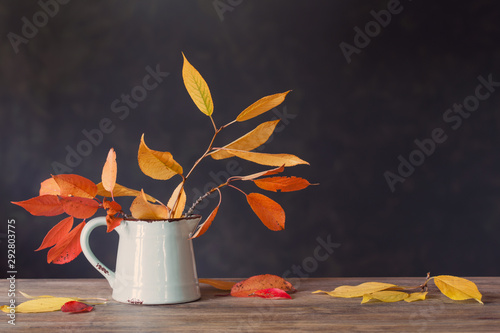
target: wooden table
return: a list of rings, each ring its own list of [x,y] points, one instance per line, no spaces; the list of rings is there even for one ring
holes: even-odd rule
[[[224,293],[207,285],[201,285],[202,299],[196,302],[173,305],[149,306],[122,304],[112,300],[105,305],[97,305],[92,312],[77,314],[57,312],[34,314],[16,314],[16,326],[8,324],[8,315],[1,313],[0,332],[122,332],[275,332],[282,331],[315,332],[500,332],[500,277],[478,277],[469,279],[476,283],[483,296],[484,305],[471,301],[452,301],[440,293],[431,281],[428,300],[411,303],[404,302],[360,304],[360,299],[347,299],[333,298],[324,294],[312,294],[316,289],[331,290],[340,285],[353,285],[369,281],[387,282],[403,285],[420,285],[424,278],[322,278],[290,279],[298,288],[298,292],[292,294],[293,300],[272,300],[256,298],[240,298],[217,296]],[[40,295],[111,298],[111,290],[105,279],[16,279],[17,302],[25,301],[19,290],[34,296]],[[7,304],[9,300],[7,293],[9,286],[7,279],[0,282],[0,304]]]

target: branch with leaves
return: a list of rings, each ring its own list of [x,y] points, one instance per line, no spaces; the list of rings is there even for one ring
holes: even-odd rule
[[[64,213],[69,215],[52,228],[47,234],[37,251],[51,247],[47,256],[48,263],[64,264],[74,259],[81,251],[79,240],[86,219],[92,217],[100,207],[106,211],[107,232],[111,231],[119,225],[124,218],[130,218],[114,198],[124,196],[131,196],[135,197],[130,207],[131,217],[138,220],[162,220],[183,218],[191,215],[198,204],[212,193],[217,192],[219,196],[219,202],[203,223],[198,226],[192,237],[196,238],[205,233],[211,225],[217,214],[222,200],[221,189],[225,187],[232,188],[243,194],[252,210],[267,228],[274,231],[283,230],[285,226],[285,212],[279,204],[270,198],[260,193],[246,193],[234,183],[251,181],[262,190],[277,192],[286,192],[302,190],[312,184],[300,177],[276,176],[288,167],[309,163],[292,154],[272,154],[252,151],[268,141],[280,120],[274,120],[261,123],[250,132],[222,147],[214,147],[216,139],[222,130],[234,124],[252,119],[280,105],[290,91],[269,95],[258,100],[242,111],[233,121],[218,127],[213,119],[214,105],[208,85],[199,72],[191,65],[183,54],[184,62],[182,70],[183,80],[188,93],[198,109],[210,119],[214,133],[206,149],[185,175],[182,165],[175,160],[170,152],[154,150],[148,147],[145,141],[145,134],[141,136],[138,151],[138,164],[144,174],[156,180],[169,180],[175,176],[180,176],[180,181],[166,204],[140,190],[135,190],[116,183],[117,175],[116,153],[111,147],[102,171],[101,182],[97,184],[82,176],[71,174],[55,175],[41,183],[39,196],[23,201],[11,202],[22,207],[35,216],[56,216]],[[187,200],[185,184],[199,164],[207,157],[218,160],[235,157],[273,168],[245,176],[235,176],[216,186],[195,201],[184,215]],[[73,229],[74,218],[84,220]]]

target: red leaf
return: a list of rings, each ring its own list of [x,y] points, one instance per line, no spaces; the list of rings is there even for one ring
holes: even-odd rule
[[[66,303],[61,307],[61,311],[64,312],[76,313],[89,312],[93,310],[93,306],[88,305],[84,303],[76,301],[70,301]]]
[[[296,290],[291,283],[280,277],[275,275],[268,274],[253,276],[245,280],[239,282],[232,287],[231,291],[231,295],[237,297],[252,297],[255,292],[259,290],[273,288],[277,288],[286,291],[294,292]]]
[[[107,214],[110,215],[114,215],[122,211],[122,208],[120,204],[119,204],[115,201],[109,201],[105,198],[103,198],[103,208],[107,210]]]
[[[305,178],[295,177],[291,177],[270,177],[261,179],[257,179],[253,180],[256,185],[260,188],[265,190],[277,192],[279,191],[284,192],[288,192],[301,190],[311,185]]]
[[[247,195],[247,201],[255,213],[263,223],[267,227],[271,230],[275,231],[279,231],[285,229],[285,213],[282,207],[277,203],[271,199],[259,193],[251,193]]]
[[[99,207],[99,203],[95,200],[86,198],[78,197],[60,197],[59,199],[65,212],[69,215],[73,216],[76,218],[84,219],[89,218],[94,215]]]
[[[52,176],[61,190],[61,196],[67,196],[82,197],[91,199],[95,197],[97,193],[97,185],[93,182],[86,178],[78,175],[72,174],[61,174]]]
[[[71,216],[64,219],[54,226],[46,235],[41,244],[39,248],[34,251],[38,251],[52,246],[59,242],[61,239],[69,233],[73,225],[73,217]]]
[[[292,297],[286,292],[280,289],[276,288],[269,288],[265,289],[261,289],[254,292],[249,296],[257,296],[262,298],[273,299],[292,299]]]
[[[119,217],[117,217],[108,214],[106,217],[107,229],[108,234],[110,232],[115,228],[120,225],[121,221],[122,223],[123,218]]]
[[[57,196],[53,195],[43,195],[23,201],[17,202],[10,202],[22,207],[30,213],[35,216],[55,216],[64,213],[64,211],[59,200]]]
[[[201,224],[199,228],[191,238],[192,239],[196,238],[200,236],[206,232],[211,225],[217,213],[221,203],[221,193],[219,189],[217,189],[217,190],[219,194],[219,202],[215,209],[214,209],[206,220]]]
[[[85,226],[85,222],[82,222],[77,226],[62,239],[52,248],[49,251],[47,255],[47,263],[62,264],[68,263],[78,256],[81,252],[80,238],[81,232],[84,226]]]

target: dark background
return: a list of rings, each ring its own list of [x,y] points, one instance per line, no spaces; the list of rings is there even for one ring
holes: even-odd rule
[[[72,1],[59,7],[58,12],[15,52],[7,37],[9,32],[22,36],[23,16],[33,23],[33,15],[42,10],[37,1],[5,1],[0,4],[0,157],[1,233],[5,233],[8,219],[16,219],[16,253],[17,277],[99,277],[99,273],[90,266],[82,255],[67,265],[46,264],[46,251],[34,252],[48,231],[61,217],[34,217],[11,203],[37,196],[39,183],[54,173],[53,162],[65,163],[67,145],[74,149],[85,138],[83,131],[98,128],[100,120],[108,117],[115,127],[72,171],[98,182],[108,150],[114,146],[118,156],[118,183],[145,191],[166,201],[179,179],[166,182],[150,180],[139,171],[136,156],[141,133],[145,133],[149,147],[170,152],[187,170],[204,151],[213,132],[209,119],[196,109],[182,83],[182,51],[210,85],[215,105],[214,120],[219,126],[233,120],[244,108],[265,95],[293,89],[279,108],[245,123],[234,125],[219,140],[222,145],[280,114],[288,114],[265,152],[296,154],[311,164],[287,169],[286,175],[301,176],[321,185],[297,192],[272,195],[287,211],[286,231],[273,232],[264,227],[238,192],[224,189],[221,210],[208,233],[194,241],[199,277],[241,277],[265,273],[281,275],[288,270],[299,269],[288,276],[424,276],[429,270],[434,275],[499,275],[500,233],[500,86],[455,130],[442,119],[446,111],[475,93],[479,75],[500,82],[500,4],[495,1],[401,1],[402,11],[347,62],[339,45],[343,42],[353,45],[357,27],[364,30],[366,23],[375,20],[370,12],[387,9],[388,1],[227,1],[231,9],[219,15],[212,1]],[[414,141],[428,139],[435,128],[442,128],[447,138],[403,183],[397,182],[392,193],[383,175],[387,171],[398,173],[399,155],[407,159],[417,147]],[[142,83],[148,65],[170,74],[123,120],[110,108],[113,101]],[[228,161],[205,161],[201,164],[188,184],[188,201],[212,179],[210,175],[226,169]],[[98,257],[113,268],[118,236],[99,229],[93,233],[92,244]],[[339,245],[326,261],[312,260],[320,238]],[[265,169],[237,159],[243,174]],[[6,275],[6,239],[1,244],[1,274]],[[212,199],[201,214],[208,216],[216,201]]]

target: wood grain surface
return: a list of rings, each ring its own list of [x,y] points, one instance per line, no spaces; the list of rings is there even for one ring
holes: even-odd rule
[[[34,296],[42,295],[86,297],[102,297],[110,299],[106,305],[96,305],[94,311],[88,313],[72,314],[57,312],[34,314],[16,314],[16,326],[8,324],[8,316],[3,314],[0,324],[0,332],[210,332],[278,332],[282,331],[315,332],[500,332],[500,277],[474,277],[468,278],[477,284],[483,295],[484,306],[474,301],[452,301],[440,293],[431,281],[429,297],[426,301],[410,302],[360,304],[361,298],[345,299],[333,298],[324,294],[312,294],[316,289],[331,290],[340,285],[353,285],[369,281],[387,282],[403,285],[419,285],[425,278],[323,278],[289,279],[299,290],[292,295],[293,300],[272,300],[253,298],[238,298],[220,295],[226,293],[207,285],[201,285],[202,297],[199,301],[184,304],[151,306],[122,304],[111,299],[111,289],[105,279],[16,279],[17,303],[25,301],[19,290]],[[0,282],[0,304],[7,304],[9,300],[7,293],[10,284],[5,279]]]

